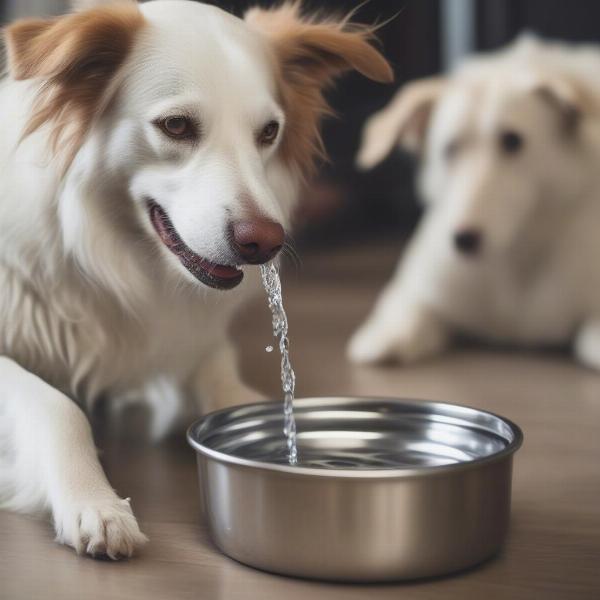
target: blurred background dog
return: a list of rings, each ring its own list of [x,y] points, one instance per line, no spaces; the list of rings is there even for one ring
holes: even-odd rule
[[[395,276],[379,300],[372,314],[349,344],[349,357],[358,362],[375,362],[391,358],[406,362],[427,358],[443,350],[457,331],[492,341],[530,345],[559,345],[573,342],[575,355],[583,363],[600,369],[600,277],[596,264],[600,249],[597,228],[600,218],[600,81],[600,51],[595,48],[543,43],[526,37],[504,51],[469,61],[450,77],[428,79],[407,85],[385,109],[369,119],[358,158],[359,166],[369,169],[382,161],[397,143],[421,156],[420,191],[428,210]]]

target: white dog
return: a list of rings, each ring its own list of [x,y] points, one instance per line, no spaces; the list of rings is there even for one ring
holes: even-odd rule
[[[127,502],[112,490],[98,461],[88,421],[81,409],[100,397],[119,398],[138,394],[176,409],[181,397],[198,403],[203,411],[221,404],[244,402],[255,396],[238,378],[226,328],[233,311],[257,285],[257,267],[246,267],[271,260],[284,243],[300,179],[321,149],[317,123],[327,108],[321,91],[339,74],[352,68],[377,81],[391,81],[391,67],[369,43],[370,30],[339,20],[302,18],[296,1],[271,10],[253,9],[241,20],[208,5],[176,0],[144,3],[124,2],[87,8],[57,19],[19,21],[6,29],[9,75],[0,85],[0,387],[0,504],[20,511],[50,510],[59,541],[91,554],[128,555],[145,540]]]
[[[448,78],[435,78],[410,84],[383,110],[367,123],[357,163],[366,169],[380,162],[397,143],[421,155],[420,189],[427,211],[393,278],[380,297],[371,315],[349,342],[348,354],[355,362],[417,361],[442,352],[456,333],[500,343],[534,346],[572,343],[576,357],[584,364],[600,369],[600,87],[600,50],[590,47],[573,47],[525,38],[501,53],[474,58]]]

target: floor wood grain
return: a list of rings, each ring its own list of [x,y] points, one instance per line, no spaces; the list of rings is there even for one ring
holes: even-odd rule
[[[343,344],[359,319],[365,315],[379,287],[392,270],[398,250],[393,244],[337,251],[326,256],[309,256],[299,269],[288,269],[283,283],[289,315],[292,351],[300,395],[358,394],[406,396],[468,404],[503,414],[522,426],[526,442],[516,458],[511,533],[502,554],[480,567],[451,577],[392,585],[351,586],[302,581],[259,572],[224,557],[212,546],[200,515],[194,457],[181,437],[175,436],[156,447],[127,437],[98,435],[108,475],[118,492],[132,497],[134,508],[151,542],[136,559],[119,563],[76,557],[72,551],[54,544],[49,526],[43,521],[4,512],[0,513],[0,600],[57,598],[134,600],[138,598],[230,600],[321,599],[491,600],[592,600],[600,597],[600,375],[574,365],[567,356],[464,349],[429,363],[409,368],[354,368],[344,361]],[[270,341],[268,312],[259,300],[239,318],[235,329],[243,350],[243,369],[249,381],[267,393],[275,395],[278,385],[277,356],[263,352]]]

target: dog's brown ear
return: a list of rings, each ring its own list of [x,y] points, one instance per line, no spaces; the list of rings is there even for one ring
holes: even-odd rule
[[[573,81],[563,78],[546,78],[533,85],[533,92],[558,115],[561,134],[572,135],[577,131],[583,112],[598,111],[598,107],[591,94],[586,92],[583,86],[578,85]]]
[[[272,9],[253,8],[246,13],[245,19],[248,24],[267,38],[270,43],[276,62],[281,99],[287,116],[286,129],[282,143],[282,150],[285,157],[302,170],[310,169],[315,157],[323,156],[324,152],[319,132],[319,123],[322,116],[331,112],[323,96],[323,91],[339,75],[347,71],[355,70],[373,80],[380,82],[392,82],[394,73],[387,61],[371,44],[373,33],[372,28],[351,23],[349,18],[342,19],[310,17],[301,14],[299,1],[285,3]]]
[[[40,80],[40,88],[34,104],[32,116],[24,134],[28,135],[47,123],[52,125],[51,142],[55,151],[60,145],[72,154],[81,142],[89,125],[106,101],[106,93],[115,75],[127,56],[133,44],[135,36],[145,22],[137,6],[127,3],[116,3],[111,5],[52,19],[18,21],[4,29],[7,50],[9,73],[16,80],[35,79]]]
[[[409,84],[401,89],[386,107],[369,118],[363,130],[361,145],[357,157],[357,166],[364,170],[372,168],[382,161],[397,144],[412,152],[417,153],[421,151],[433,109],[447,84],[445,79],[436,77],[422,80]]]

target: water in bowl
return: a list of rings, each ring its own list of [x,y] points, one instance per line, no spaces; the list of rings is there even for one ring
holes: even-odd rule
[[[293,465],[297,464],[298,458],[296,439],[296,425],[293,410],[293,404],[295,385],[295,374],[291,365],[289,354],[288,323],[283,304],[281,284],[277,267],[273,263],[261,265],[261,273],[263,285],[267,294],[268,304],[272,315],[273,333],[278,340],[281,357],[281,377],[284,400],[284,434],[287,439],[287,451],[289,464]]]
[[[294,415],[298,428],[299,450],[295,467],[353,470],[358,469],[377,470],[423,468],[465,463],[502,452],[513,439],[510,428],[497,417],[478,413],[472,409],[439,404],[371,398],[358,399],[320,398],[294,401]],[[231,415],[217,414],[210,423],[205,423],[201,439],[206,446],[221,453],[254,462],[284,465],[289,464],[289,454],[281,434],[284,418],[280,407],[269,403],[252,407],[241,407]]]

